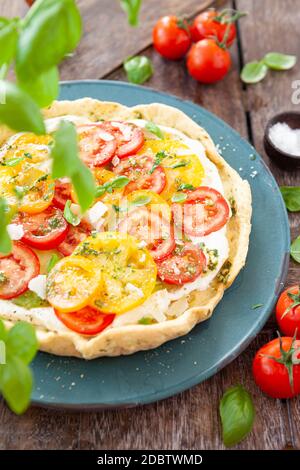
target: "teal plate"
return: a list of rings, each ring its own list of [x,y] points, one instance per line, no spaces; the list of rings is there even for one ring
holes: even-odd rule
[[[211,113],[192,103],[150,89],[119,82],[107,81],[80,81],[62,83],[60,99],[73,100],[84,97],[119,102],[129,106],[157,102],[163,103],[180,109],[208,131],[230,165],[238,171],[251,185],[253,200],[252,228],[249,251],[246,266],[215,310],[211,319],[196,326],[190,334],[167,343],[157,349],[116,358],[102,358],[90,361],[55,356],[39,352],[33,364],[35,383],[33,401],[34,405],[78,410],[133,406],[163,399],[183,391],[209,378],[240,354],[255,337],[271,313],[277,296],[281,289],[287,273],[290,241],[287,215],[279,189],[273,177],[256,151],[231,128]],[[262,304],[261,308],[253,309],[253,304]]]

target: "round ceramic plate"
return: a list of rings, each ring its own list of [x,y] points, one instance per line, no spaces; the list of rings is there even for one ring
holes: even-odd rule
[[[270,314],[287,272],[290,240],[287,214],[276,182],[256,151],[232,129],[214,115],[190,102],[180,100],[174,97],[145,88],[119,82],[107,81],[80,81],[62,83],[60,99],[73,100],[84,97],[92,97],[100,100],[115,101],[128,106],[158,102],[173,106],[180,109],[208,131],[224,157],[251,185],[253,200],[252,228],[249,251],[246,266],[215,310],[211,319],[198,325],[190,334],[167,343],[157,349],[116,358],[104,358],[88,361],[39,353],[33,364],[35,383],[33,403],[43,406],[79,409],[94,409],[130,406],[152,402],[178,393],[203,381],[217,372],[241,353],[260,330]],[[254,304],[262,304],[259,308],[253,309]]]

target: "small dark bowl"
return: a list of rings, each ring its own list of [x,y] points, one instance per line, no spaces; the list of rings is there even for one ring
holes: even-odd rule
[[[271,159],[279,166],[283,169],[290,170],[300,167],[300,155],[298,156],[292,155],[281,150],[273,144],[269,136],[269,131],[272,126],[277,123],[286,123],[290,128],[295,129],[300,129],[300,112],[284,112],[274,116],[268,122],[265,130],[264,139],[264,147],[266,152]]]

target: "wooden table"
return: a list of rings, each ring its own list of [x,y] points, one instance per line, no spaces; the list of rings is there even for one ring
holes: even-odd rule
[[[294,70],[284,73],[271,73],[261,84],[245,87],[239,79],[239,70],[245,62],[260,58],[268,51],[273,50],[300,55],[300,0],[236,0],[220,3],[249,12],[248,17],[240,20],[239,41],[232,49],[233,65],[230,73],[223,81],[213,86],[204,86],[189,78],[183,63],[167,62],[157,55],[150,45],[151,29],[156,18],[165,13],[186,13],[191,17],[201,9],[201,0],[144,0],[140,29],[134,30],[129,28],[116,0],[78,0],[85,23],[85,35],[75,55],[64,63],[61,70],[63,79],[105,78],[123,80],[122,60],[129,55],[142,52],[153,60],[156,73],[146,85],[192,101],[208,109],[223,119],[243,136],[252,142],[268,164],[279,184],[299,184],[299,172],[288,173],[277,169],[268,159],[263,150],[262,139],[267,119],[279,111],[299,108],[291,102],[293,80],[300,79],[300,60]],[[32,408],[22,417],[14,416],[1,401],[0,406],[0,449],[219,449],[224,449],[220,436],[220,423],[218,415],[218,405],[220,397],[226,388],[242,382],[254,397],[257,413],[254,429],[250,436],[236,448],[241,449],[275,449],[300,448],[300,400],[272,400],[263,395],[254,384],[251,372],[251,361],[258,347],[275,336],[275,323],[272,315],[263,330],[249,348],[232,363],[211,379],[175,397],[150,405],[128,410],[104,411],[97,413],[71,413]],[[27,8],[21,0],[1,0],[0,15],[14,16],[23,14]],[[299,282],[300,266],[291,261],[287,284]],[[299,234],[299,215],[289,214],[292,238]]]

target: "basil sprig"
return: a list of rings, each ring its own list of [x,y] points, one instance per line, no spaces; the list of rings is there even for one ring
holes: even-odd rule
[[[255,415],[255,411],[251,396],[242,385],[238,385],[227,390],[221,399],[219,409],[221,418],[223,434],[223,441],[226,447],[232,447],[245,438],[248,433],[252,430]]]
[[[128,81],[132,83],[138,84],[142,84],[151,78],[153,74],[153,67],[150,59],[145,56],[137,56],[133,57],[130,57],[124,61],[124,69],[126,73]]]
[[[74,226],[75,226],[79,225],[81,220],[80,217],[73,213],[70,206],[71,206],[71,200],[68,200],[65,205],[64,210],[64,217],[68,223],[69,223]]]
[[[280,188],[285,204],[287,208],[290,212],[295,212],[300,211],[300,187],[294,186],[282,186]]]
[[[33,382],[32,373],[29,364],[36,354],[38,345],[34,327],[26,322],[19,322],[13,326],[11,330],[7,331],[2,321],[0,319],[0,337],[1,343],[5,352],[4,364],[0,364],[0,391],[10,407],[15,413],[20,414],[24,412],[29,405]]]
[[[107,182],[102,185],[98,186],[96,189],[95,195],[97,198],[100,197],[106,193],[112,193],[114,189],[121,189],[127,185],[129,183],[130,179],[125,176],[122,176],[122,175],[117,177],[112,180]]]
[[[142,0],[120,0],[121,4],[122,7],[127,14],[128,16],[128,21],[131,26],[137,26],[138,24],[138,18]]]
[[[274,52],[270,52],[265,55],[260,61],[255,61],[245,64],[241,72],[241,78],[243,82],[249,84],[253,84],[257,83],[265,78],[267,74],[269,69],[280,71],[288,70],[294,67],[297,61],[297,57],[295,56]]]

